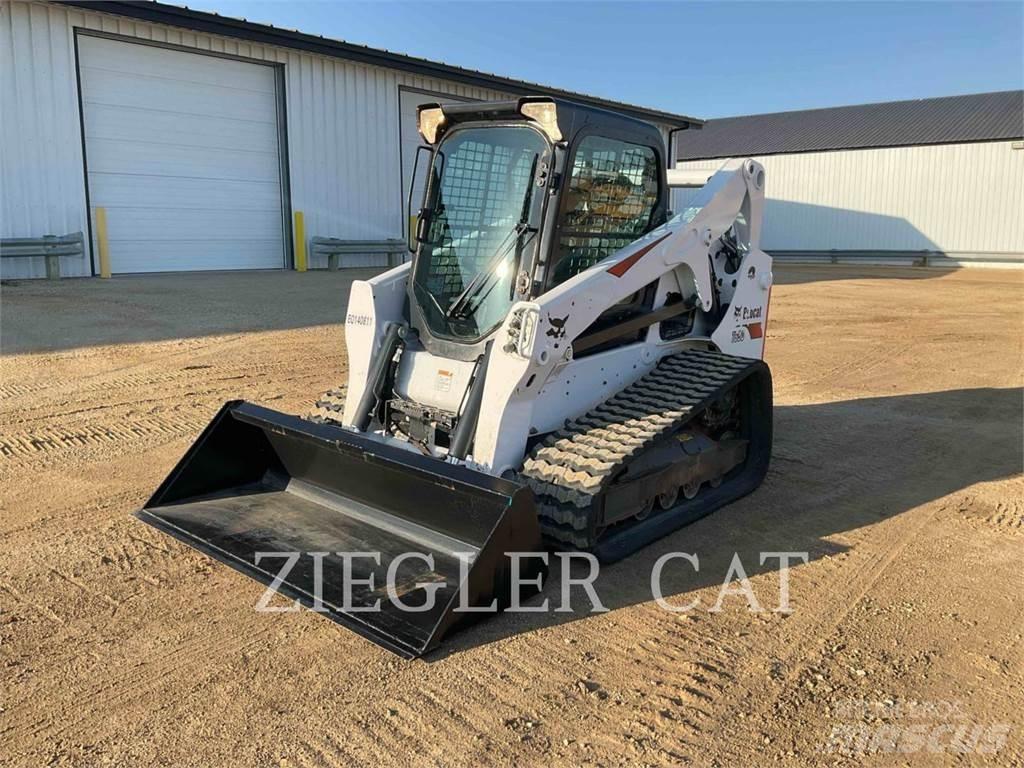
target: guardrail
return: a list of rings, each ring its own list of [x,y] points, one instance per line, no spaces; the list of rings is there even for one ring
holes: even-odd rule
[[[73,256],[81,258],[84,254],[84,237],[82,231],[62,236],[47,235],[37,238],[8,238],[0,239],[0,258],[45,258],[46,278],[51,279],[61,278],[60,256]]]
[[[313,237],[311,241],[312,257],[326,257],[328,264],[328,270],[333,271],[346,265],[342,262],[344,256],[386,255],[388,266],[395,266],[403,262],[408,252],[406,241],[397,239],[377,240],[345,240],[321,237]]]
[[[955,268],[977,266],[1024,267],[1024,254],[1008,253],[917,251],[841,251],[837,250],[823,251],[786,251],[767,249],[775,261],[786,263],[863,265],[868,266],[910,266]]]

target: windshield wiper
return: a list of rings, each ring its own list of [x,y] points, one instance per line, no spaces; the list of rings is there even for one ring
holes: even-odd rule
[[[449,318],[456,318],[465,319],[470,314],[469,305],[472,300],[481,294],[486,287],[493,287],[494,280],[499,277],[497,270],[507,255],[510,249],[517,245],[519,241],[526,232],[532,233],[536,231],[521,221],[506,236],[499,247],[499,250],[486,267],[477,274],[460,294],[453,300],[445,314]]]
[[[451,303],[445,315],[449,319],[457,317],[464,320],[470,313],[468,306],[471,300],[482,293],[485,287],[489,286],[483,299],[489,294],[498,269],[511,247],[516,247],[517,255],[511,284],[515,285],[515,274],[518,270],[521,256],[521,246],[520,241],[526,232],[537,232],[527,225],[533,194],[534,180],[536,175],[539,153],[534,153],[527,178],[529,179],[520,213],[519,221],[506,235],[496,249],[496,254],[488,263],[484,269],[477,273],[466,287]]]
[[[441,316],[446,316],[446,312],[440,305],[437,300],[428,288],[422,283],[414,278],[413,281],[414,286],[418,287],[422,292],[422,293],[428,297]]]

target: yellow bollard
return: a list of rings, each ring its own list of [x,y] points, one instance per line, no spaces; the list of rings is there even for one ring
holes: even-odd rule
[[[98,250],[100,275],[101,278],[110,278],[111,274],[107,221],[105,208],[101,207],[95,207],[95,221]]]
[[[299,272],[305,272],[307,268],[306,243],[304,220],[304,215],[302,211],[295,210],[294,214],[295,262],[295,270]]]

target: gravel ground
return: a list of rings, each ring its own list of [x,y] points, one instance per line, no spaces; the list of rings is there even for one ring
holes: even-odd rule
[[[769,477],[758,492],[603,571],[596,588],[610,612],[500,616],[462,632],[430,659],[407,663],[309,612],[264,614],[253,609],[262,587],[139,523],[132,517],[224,400],[241,397],[290,413],[306,413],[319,392],[345,380],[342,316],[351,273],[251,273],[5,283],[0,294],[0,764],[11,765],[699,765],[1024,764],[1022,385],[1024,381],[1024,276],[1019,271],[778,268],[766,348],[776,383],[776,443]],[[651,599],[650,574],[656,558],[672,551],[698,553],[701,569],[668,567],[662,589],[672,603],[701,602],[687,614],[666,612]],[[727,597],[720,612],[709,611],[736,552],[765,611],[752,614],[742,596]],[[777,613],[780,579],[774,560],[760,565],[759,551],[807,551],[809,560],[790,571],[791,612]],[[555,600],[556,569],[546,592]]]

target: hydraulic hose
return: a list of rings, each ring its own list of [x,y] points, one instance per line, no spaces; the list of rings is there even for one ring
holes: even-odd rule
[[[398,348],[403,342],[406,332],[405,325],[394,322],[386,323],[384,338],[380,348],[373,359],[370,374],[353,419],[353,426],[362,433],[371,425],[372,417],[382,396],[391,363]]]

